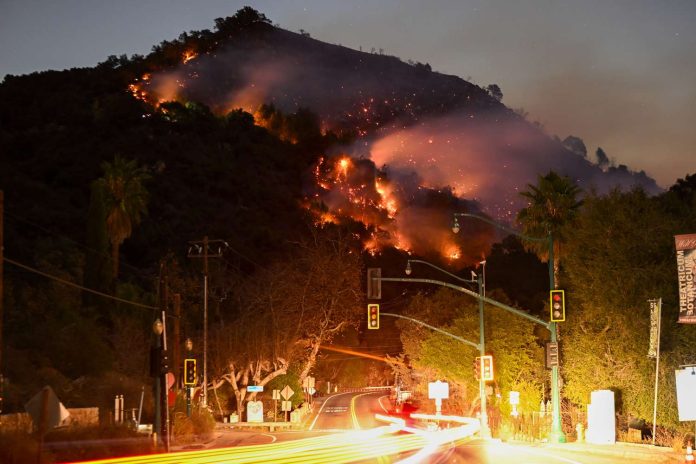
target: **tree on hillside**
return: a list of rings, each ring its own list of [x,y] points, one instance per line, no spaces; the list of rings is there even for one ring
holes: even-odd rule
[[[576,198],[582,191],[566,176],[561,176],[552,171],[544,176],[539,175],[537,186],[528,184],[528,190],[519,193],[529,200],[529,205],[518,212],[517,219],[520,223],[525,234],[534,237],[545,237],[551,234],[553,238],[554,255],[553,260],[554,280],[557,287],[559,282],[559,266],[561,254],[561,246],[565,240],[565,227],[573,221],[582,202]],[[548,259],[548,244],[544,242],[527,242],[527,246],[538,254],[541,259]]]
[[[498,102],[502,101],[503,95],[502,91],[498,85],[496,84],[489,84],[486,88],[486,90],[490,96],[497,100]]]
[[[101,166],[104,172],[103,177],[97,180],[99,187],[103,189],[106,206],[106,225],[112,251],[112,274],[114,278],[118,278],[119,260],[119,248],[124,241],[131,236],[135,225],[139,224],[143,216],[147,211],[148,194],[143,184],[150,177],[144,169],[138,166],[135,160],[126,160],[117,155],[112,163],[104,162]]]
[[[605,169],[611,166],[611,162],[608,157],[604,150],[600,147],[598,147],[596,151],[596,155],[597,163],[600,168]]]
[[[561,142],[563,146],[572,152],[587,159],[587,150],[586,146],[584,142],[581,138],[571,135],[569,135]]]

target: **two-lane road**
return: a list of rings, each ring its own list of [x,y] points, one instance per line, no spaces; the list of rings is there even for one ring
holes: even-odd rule
[[[336,394],[328,397],[323,401],[309,427],[309,431],[338,431],[367,429],[377,427],[384,424],[378,422],[375,418],[376,413],[385,414],[389,407],[388,393],[384,391],[375,391],[371,392],[349,392]]]

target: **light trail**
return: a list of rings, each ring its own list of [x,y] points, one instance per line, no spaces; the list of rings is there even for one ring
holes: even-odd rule
[[[319,349],[324,350],[332,351],[345,354],[349,354],[364,358],[371,359],[391,364],[404,365],[404,363],[397,360],[392,359],[388,359],[384,357],[358,351],[352,350],[347,348],[334,345],[333,346],[323,345]]]
[[[358,430],[279,443],[193,451],[115,458],[83,462],[93,464],[205,464],[233,462],[237,464],[259,463],[311,464],[328,463],[338,464],[377,459],[416,451],[420,459],[436,450],[445,443],[457,443],[473,435],[479,428],[478,421],[474,419],[461,418],[461,426],[432,432],[422,431],[411,434],[394,435],[395,424],[366,430]],[[403,463],[414,462],[408,458]],[[447,420],[452,420],[450,415]]]

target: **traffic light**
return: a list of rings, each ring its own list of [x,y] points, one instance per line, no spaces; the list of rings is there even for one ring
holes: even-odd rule
[[[550,290],[550,318],[551,322],[556,322],[565,321],[565,305],[564,290]]]
[[[482,376],[484,381],[494,381],[493,364],[493,355],[486,355],[481,357],[481,370]]]
[[[161,374],[165,374],[170,371],[170,363],[169,352],[166,350],[162,350],[161,353],[160,365],[161,369]]]
[[[184,370],[185,373],[184,378],[184,385],[196,385],[197,381],[196,374],[196,359],[185,359]]]
[[[150,373],[152,377],[157,377],[161,375],[165,374],[170,371],[170,360],[168,351],[163,350],[161,347],[151,347],[150,366]]]
[[[480,380],[481,376],[481,359],[480,357],[476,357],[474,361],[475,376],[476,380]]]
[[[367,273],[367,299],[381,299],[381,268],[368,268]]]
[[[379,304],[368,304],[368,329],[379,329]]]

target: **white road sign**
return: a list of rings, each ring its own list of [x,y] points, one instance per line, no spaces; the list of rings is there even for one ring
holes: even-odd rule
[[[280,392],[283,399],[287,400],[294,395],[294,392],[287,384]]]

